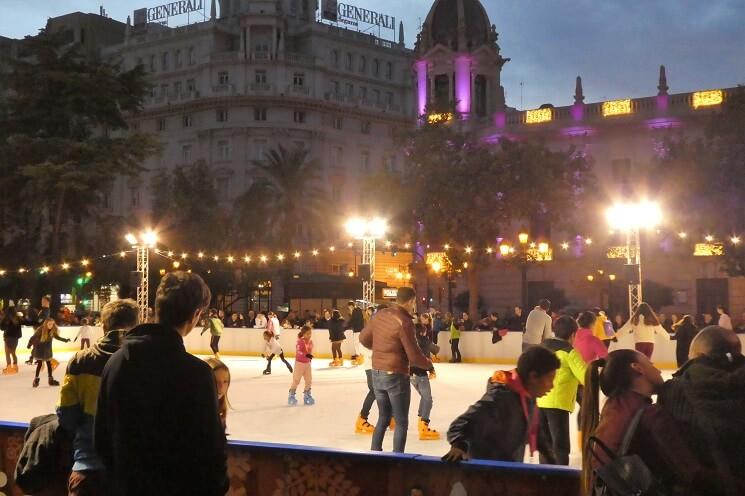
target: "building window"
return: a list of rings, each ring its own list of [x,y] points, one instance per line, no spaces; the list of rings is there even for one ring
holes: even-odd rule
[[[387,62],[386,67],[386,77],[388,80],[392,80],[393,78],[393,63],[391,62]]]
[[[351,53],[347,52],[346,55],[346,70],[350,70],[349,71],[353,70],[353,56]]]
[[[334,67],[338,67],[339,65],[339,52],[335,49],[331,50],[331,55],[332,63]]]
[[[181,95],[182,91],[182,83],[179,81],[174,83],[174,96],[178,97]]]
[[[131,187],[129,188],[130,196],[130,207],[133,208],[138,208],[140,204],[140,193],[138,188],[136,187]]]
[[[368,91],[367,87],[360,87],[360,98],[363,100],[367,100],[367,93]]]
[[[156,68],[155,66],[155,62],[156,58],[155,55],[151,55],[149,59],[149,71],[151,72],[155,72]]]
[[[266,151],[268,144],[267,140],[255,140],[254,143],[255,159],[260,160],[264,160]]]
[[[168,96],[168,84],[161,84],[160,87],[160,96],[164,98]]]
[[[379,77],[380,73],[380,60],[378,59],[374,59],[373,62],[373,76],[378,77]]]
[[[267,109],[265,108],[255,108],[254,111],[254,120],[257,121],[266,121],[267,119]]]
[[[347,83],[346,86],[346,95],[350,98],[352,98],[354,95],[354,88],[353,84]]]
[[[229,177],[217,177],[215,181],[215,186],[216,192],[220,201],[225,201],[229,196]]]
[[[368,151],[362,151],[361,154],[361,167],[363,171],[368,172],[369,172],[370,168],[370,152]]]
[[[359,72],[364,74],[365,72],[366,74],[367,66],[367,61],[365,56],[360,56],[359,63]]]
[[[386,92],[386,100],[385,102],[388,107],[392,106],[394,102],[394,97],[392,92]]]
[[[231,151],[230,142],[226,140],[219,140],[217,143],[218,155],[218,159],[222,161],[226,161],[230,160],[231,156]]]
[[[333,81],[333,80],[330,82],[331,86],[331,93],[334,95],[338,95],[339,93],[339,82],[337,81]]]
[[[186,82],[186,89],[188,93],[192,93],[196,91],[196,83],[194,79],[188,79]]]
[[[102,204],[104,208],[108,210],[112,209],[112,202],[111,193],[107,191],[107,192],[103,193],[102,200]]]
[[[182,124],[184,128],[189,128],[193,126],[193,116],[190,114],[186,114],[182,116]]]
[[[178,68],[182,67],[183,63],[182,57],[182,53],[180,49],[175,50],[175,58],[174,56],[175,62],[175,67]]]
[[[343,166],[343,147],[334,147],[332,152],[331,163],[332,167],[339,168]]]
[[[218,84],[223,85],[229,84],[229,73],[226,71],[220,71],[218,74]]]
[[[137,57],[136,61],[136,65],[139,66],[143,65],[143,61],[142,57]]]
[[[293,76],[293,85],[296,86],[300,86],[300,87],[304,86],[304,73],[300,72],[295,72]]]
[[[305,123],[306,121],[306,113],[303,111],[299,111],[295,110],[293,114],[293,119],[295,123]]]
[[[166,52],[162,53],[162,70],[165,71],[169,69],[169,52]]]
[[[305,149],[305,143],[302,141],[295,141],[294,143],[295,147],[301,150]]]
[[[228,109],[223,108],[221,109],[217,109],[216,112],[216,121],[219,122],[227,122],[229,117],[228,110]]]
[[[255,73],[255,82],[261,84],[266,84],[267,80],[267,75],[266,70],[256,70]]]
[[[371,122],[369,121],[362,121],[361,124],[361,132],[364,134],[369,134],[371,129]]]
[[[334,129],[341,130],[343,127],[343,118],[341,117],[336,116],[335,118],[334,116],[333,125]]]
[[[193,146],[190,144],[184,144],[186,145],[182,145],[181,156],[182,154],[182,162],[186,164],[190,163],[192,159],[192,152]]]
[[[377,104],[381,103],[381,94],[380,90],[374,89],[373,92],[373,102]]]
[[[157,120],[157,130],[162,132],[166,130],[166,120],[163,118]]]
[[[196,62],[196,53],[194,47],[189,47],[188,52],[188,65],[194,65]]]

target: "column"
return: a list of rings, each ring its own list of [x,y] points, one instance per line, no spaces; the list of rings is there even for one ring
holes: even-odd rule
[[[462,114],[469,114],[471,110],[472,95],[471,88],[471,58],[466,55],[462,55],[455,58],[455,86],[456,110]]]
[[[421,60],[416,62],[415,67],[417,75],[417,117],[421,116],[425,114],[428,101],[428,97],[427,92],[428,84],[427,61]]]

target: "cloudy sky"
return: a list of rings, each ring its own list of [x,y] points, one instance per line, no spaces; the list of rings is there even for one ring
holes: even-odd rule
[[[482,0],[499,33],[503,56],[512,58],[502,73],[508,104],[520,108],[532,108],[548,102],[558,106],[572,103],[575,76],[582,75],[587,102],[618,98],[655,95],[659,64],[666,65],[670,92],[677,92],[733,86],[745,83],[745,0]],[[167,0],[1,0],[0,36],[19,37],[34,33],[45,24],[46,18],[74,11],[97,12],[102,2],[111,17],[122,21],[136,8],[167,3]],[[376,9],[404,20],[408,45],[412,44],[419,27],[434,0],[344,0],[357,6]]]

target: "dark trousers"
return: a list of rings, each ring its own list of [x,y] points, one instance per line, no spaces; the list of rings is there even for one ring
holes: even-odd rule
[[[451,346],[451,355],[452,355],[451,359],[456,362],[461,362],[462,360],[462,356],[459,349],[459,338],[455,338],[450,340]]]
[[[368,419],[372,405],[375,403],[375,394],[372,379],[372,370],[370,369],[365,370],[367,380],[368,390],[367,394],[363,402],[362,408],[360,414],[363,419]]]
[[[341,350],[341,347],[342,341],[334,341],[331,343],[332,355],[333,359],[341,359],[343,358]]]
[[[408,425],[408,418],[411,396],[411,387],[408,375],[403,374],[389,373],[385,371],[373,370],[372,373],[374,390],[379,412],[379,416],[372,439],[371,450],[376,451],[382,451],[382,445],[385,433],[390,424],[391,417],[395,418],[396,426],[394,432],[393,451],[403,453],[406,445]]]
[[[81,338],[81,342],[80,349],[82,350],[88,348],[90,348],[90,339],[86,338]]]
[[[35,377],[38,378],[43,364],[46,363],[47,371],[48,371],[48,375],[51,379],[53,370],[52,369],[52,365],[51,360],[48,360],[44,361],[38,360],[36,368]]]
[[[106,476],[105,472],[101,471],[73,471],[70,475],[68,483],[68,496],[99,496],[117,494],[116,489],[112,487]]]
[[[219,352],[219,343],[221,336],[211,336],[210,343],[210,347],[214,354],[220,353]]]
[[[279,356],[282,362],[285,364],[291,374],[293,371],[293,369],[291,365],[286,359],[284,355],[284,353],[280,353]],[[275,356],[275,354],[271,354],[271,355],[267,357],[267,365],[266,370],[271,371],[271,367],[272,361]]]
[[[558,409],[540,408],[541,433],[553,452],[556,464],[567,466],[569,463],[570,443],[569,412],[567,411]],[[548,462],[541,453],[540,458],[540,463],[546,463]]]

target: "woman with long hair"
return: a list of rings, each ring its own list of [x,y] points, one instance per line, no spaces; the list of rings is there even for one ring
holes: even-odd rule
[[[680,367],[688,360],[690,345],[696,335],[698,334],[699,330],[694,323],[694,317],[691,315],[685,315],[682,319],[673,325],[674,337],[676,341],[676,356],[677,366]]]
[[[228,399],[228,391],[231,380],[230,370],[225,363],[216,358],[209,358],[205,360],[212,370],[214,377],[216,386],[218,409],[218,413],[223,429],[226,430],[226,420],[228,409],[232,408]]]
[[[50,386],[59,386],[60,383],[53,378],[53,364],[52,366],[53,357],[52,340],[55,339],[67,343],[70,339],[59,336],[59,330],[54,319],[48,318],[42,322],[41,326],[36,331],[29,341],[28,347],[31,348],[33,344],[32,358],[36,361],[35,377],[33,383],[34,388],[38,387],[40,382],[39,376],[43,364],[46,363],[48,374],[48,382]]]
[[[6,367],[2,372],[3,375],[8,375],[18,373],[18,359],[16,353],[18,342],[22,335],[22,322],[14,306],[8,306],[0,323],[0,328],[3,332],[4,348],[6,360]]]
[[[331,345],[333,360],[330,364],[331,367],[339,367],[343,366],[343,357],[341,349],[341,345],[345,338],[344,330],[345,322],[339,311],[335,309],[331,313],[329,318],[325,316],[327,323]]]
[[[603,482],[597,478],[596,470],[610,462],[612,457],[605,450],[617,454],[632,421],[641,409],[639,421],[626,454],[639,456],[655,478],[656,487],[667,491],[658,494],[723,494],[723,484],[719,474],[701,465],[682,438],[680,426],[663,408],[652,403],[652,396],[660,391],[664,383],[661,373],[644,354],[633,350],[621,349],[610,353],[607,359],[600,359],[591,363],[586,374],[582,409],[581,430],[584,447],[582,481],[584,494],[588,496],[595,494],[594,488]],[[599,414],[599,389],[608,398]]]
[[[619,330],[617,334],[622,334],[626,333],[633,334],[635,342],[635,349],[651,359],[654,349],[655,335],[658,335],[669,341],[670,335],[661,324],[658,318],[650,306],[646,303],[642,302],[629,321]]]

